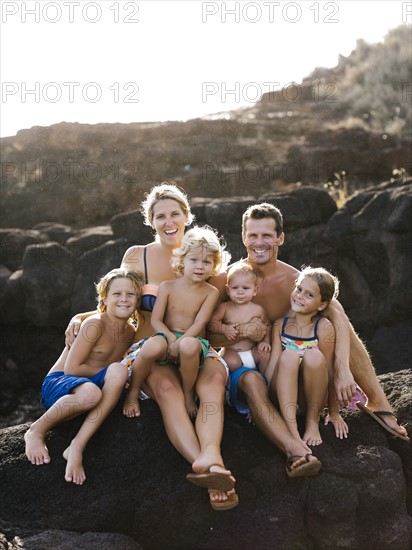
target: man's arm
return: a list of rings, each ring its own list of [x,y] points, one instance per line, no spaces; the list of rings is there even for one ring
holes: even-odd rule
[[[352,328],[348,318],[341,304],[335,298],[322,313],[332,322],[336,335],[335,355],[334,364],[334,382],[337,398],[340,405],[345,406],[350,402],[356,391],[356,384],[350,369],[350,332]]]

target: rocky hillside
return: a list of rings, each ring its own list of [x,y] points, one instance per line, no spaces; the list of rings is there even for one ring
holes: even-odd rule
[[[317,69],[300,84],[289,84],[279,91],[265,94],[256,104],[249,107],[185,122],[110,124],[90,125],[64,122],[48,127],[36,127],[18,132],[16,136],[2,139],[1,226],[28,228],[40,222],[53,221],[82,227],[107,224],[112,216],[137,208],[145,192],[155,183],[172,179],[181,184],[191,197],[216,198],[279,192],[287,185],[298,183],[320,187],[336,182],[344,187],[346,194],[363,187],[389,179],[394,169],[410,170],[410,104],[405,100],[401,82],[411,82],[409,26],[404,25],[389,34],[384,44],[371,46],[360,41],[355,51],[332,69]]]

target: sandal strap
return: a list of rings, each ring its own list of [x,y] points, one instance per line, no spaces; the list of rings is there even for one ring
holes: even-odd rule
[[[380,417],[385,416],[392,416],[397,420],[395,413],[388,411],[373,411],[373,412],[375,415]]]

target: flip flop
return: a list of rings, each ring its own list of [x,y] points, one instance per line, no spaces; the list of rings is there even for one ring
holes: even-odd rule
[[[318,460],[310,460],[309,457],[313,456],[312,453],[308,453],[305,455],[293,455],[287,458],[286,465],[286,472],[289,477],[294,478],[314,475],[320,471],[321,467],[321,462]],[[306,462],[296,468],[291,469],[292,464],[299,458],[305,458]]]
[[[211,506],[213,510],[219,511],[223,511],[232,509],[238,505],[239,504],[239,500],[238,495],[234,492],[227,496],[230,497],[225,501],[220,502],[210,501]],[[209,493],[214,491],[209,489]]]
[[[210,469],[214,466],[218,466],[224,468],[224,466],[220,464],[212,464],[207,470],[201,473],[191,473],[187,474],[186,479],[192,483],[198,486],[209,489],[226,492],[234,488],[234,483],[229,476],[221,473],[215,472],[211,472]]]
[[[356,404],[358,409],[372,417],[375,420],[388,432],[395,437],[396,437],[409,442],[410,438],[401,434],[386,424],[380,417],[387,416],[393,416],[398,423],[395,413],[387,411],[373,411],[367,408],[362,402],[358,401]]]

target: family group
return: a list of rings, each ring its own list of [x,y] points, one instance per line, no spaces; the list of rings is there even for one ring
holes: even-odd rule
[[[242,414],[246,415],[267,438],[286,455],[286,475],[293,478],[317,475],[322,465],[312,453],[313,448],[322,443],[319,424],[323,410],[327,407],[324,424],[331,423],[339,439],[348,437],[348,427],[339,410],[354,401],[361,390],[366,398],[356,404],[394,436],[408,441],[407,429],[399,425],[377,378],[367,351],[355,332],[338,300],[338,279],[322,267],[306,267],[300,271],[278,259],[278,252],[285,239],[282,214],[274,205],[265,203],[251,205],[242,217],[242,237],[247,257],[229,266],[230,256],[221,240],[211,228],[195,226],[186,230],[194,221],[186,193],[172,182],[165,182],[151,189],[142,205],[145,221],[155,232],[154,242],[144,246],[133,246],[126,251],[120,268],[110,271],[97,283],[98,311],[76,315],[67,328],[65,349],[43,381],[42,402],[47,411],[31,425],[25,436],[27,458],[34,466],[50,463],[50,457],[46,442],[47,432],[59,423],[83,414],[85,418],[63,455],[67,462],[65,480],[81,486],[86,478],[82,460],[86,445],[113,409],[127,385],[128,389],[123,406],[123,414],[130,419],[140,416],[139,398],[152,398],[159,405],[167,435],[176,449],[193,467],[186,479],[208,490],[212,509],[227,510],[239,505],[234,476],[225,466],[220,449],[224,423],[224,407],[226,400]],[[211,402],[221,414],[207,414]],[[304,415],[303,430],[299,431],[298,415]]]

